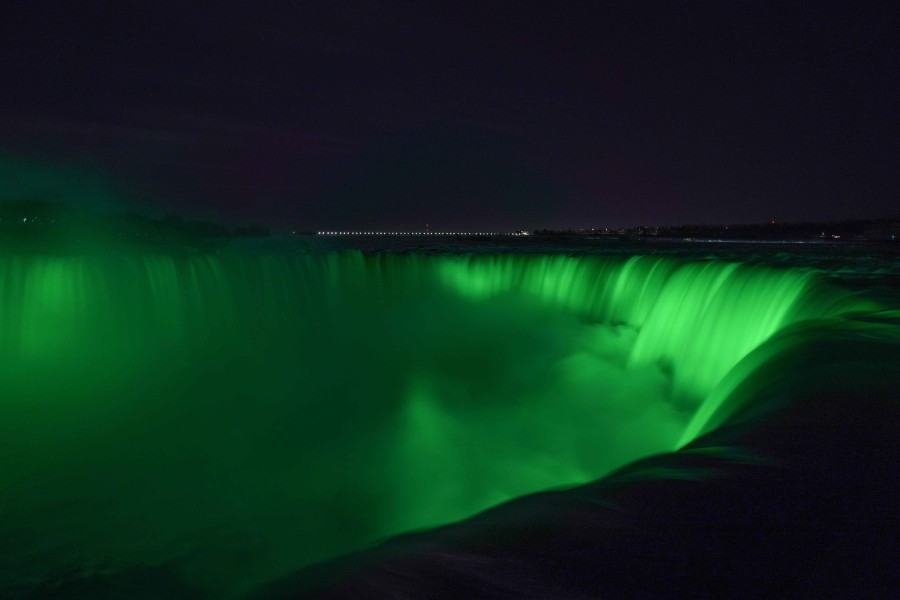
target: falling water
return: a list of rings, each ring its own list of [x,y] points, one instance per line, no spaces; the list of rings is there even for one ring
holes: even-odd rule
[[[329,254],[241,253],[178,257],[165,255],[9,256],[0,258],[0,490],[0,562],[12,566],[4,577],[34,579],[85,564],[173,564],[188,580],[214,594],[226,595],[297,566],[350,551],[401,532],[450,522],[527,493],[591,481],[636,458],[676,449],[704,430],[752,363],[753,352],[785,330],[878,308],[855,295],[829,287],[809,271],[645,256],[614,258],[553,255],[399,255],[346,252]]]

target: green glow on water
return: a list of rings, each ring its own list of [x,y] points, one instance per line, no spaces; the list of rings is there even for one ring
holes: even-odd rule
[[[736,363],[775,332],[793,322],[863,308],[845,296],[833,294],[826,298],[816,295],[811,273],[803,271],[777,271],[732,263],[709,262],[684,264],[654,257],[635,257],[620,263],[564,256],[524,257],[503,256],[445,262],[442,266],[444,281],[471,299],[484,300],[509,292],[519,292],[571,311],[590,322],[623,323],[640,331],[629,356],[629,365],[670,364],[679,395],[696,399],[705,397]]]
[[[736,384],[727,377],[755,348],[792,323],[826,318],[869,307],[847,294],[824,290],[809,273],[716,262],[687,263],[655,257],[620,259],[558,256],[400,256],[347,253],[322,255],[0,257],[0,429],[0,540],[0,561],[26,570],[36,562],[50,568],[112,559],[154,564],[174,559],[193,578],[212,591],[235,590],[294,567],[357,548],[389,535],[457,520],[522,494],[590,481],[634,459],[678,447],[702,430]]]

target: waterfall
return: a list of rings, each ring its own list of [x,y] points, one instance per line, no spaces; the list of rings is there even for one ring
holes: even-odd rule
[[[356,549],[399,532],[455,521],[524,494],[589,482],[635,459],[676,449],[724,418],[730,394],[762,364],[765,344],[815,324],[873,312],[879,307],[859,296],[830,287],[809,271],[650,256],[616,257],[547,255],[247,254],[180,255],[0,256],[0,428],[0,515],[0,559],[26,570],[116,559],[157,564],[176,557],[203,587],[241,588],[285,569]],[[214,570],[238,564],[226,574]]]

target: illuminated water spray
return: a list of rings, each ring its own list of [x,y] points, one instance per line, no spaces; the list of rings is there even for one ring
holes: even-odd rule
[[[148,563],[177,559],[203,586],[233,589],[406,530],[450,522],[526,493],[587,482],[639,457],[676,448],[699,432],[725,396],[717,387],[743,358],[789,324],[834,316],[866,307],[847,294],[824,290],[809,273],[716,262],[686,262],[650,257],[623,259],[556,256],[424,256],[347,253],[323,255],[0,257],[0,425],[5,433],[0,439],[0,539],[0,558],[10,565],[34,555],[47,568],[112,559]]]

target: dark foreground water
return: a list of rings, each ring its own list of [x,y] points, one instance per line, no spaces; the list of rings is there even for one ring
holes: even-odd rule
[[[878,594],[896,572],[900,319],[896,246],[582,242],[449,242],[312,239],[257,242],[186,256],[129,252],[70,256],[0,255],[0,598],[290,598],[315,594],[337,597],[588,597],[703,594],[764,595],[786,581],[799,593],[822,585]]]

